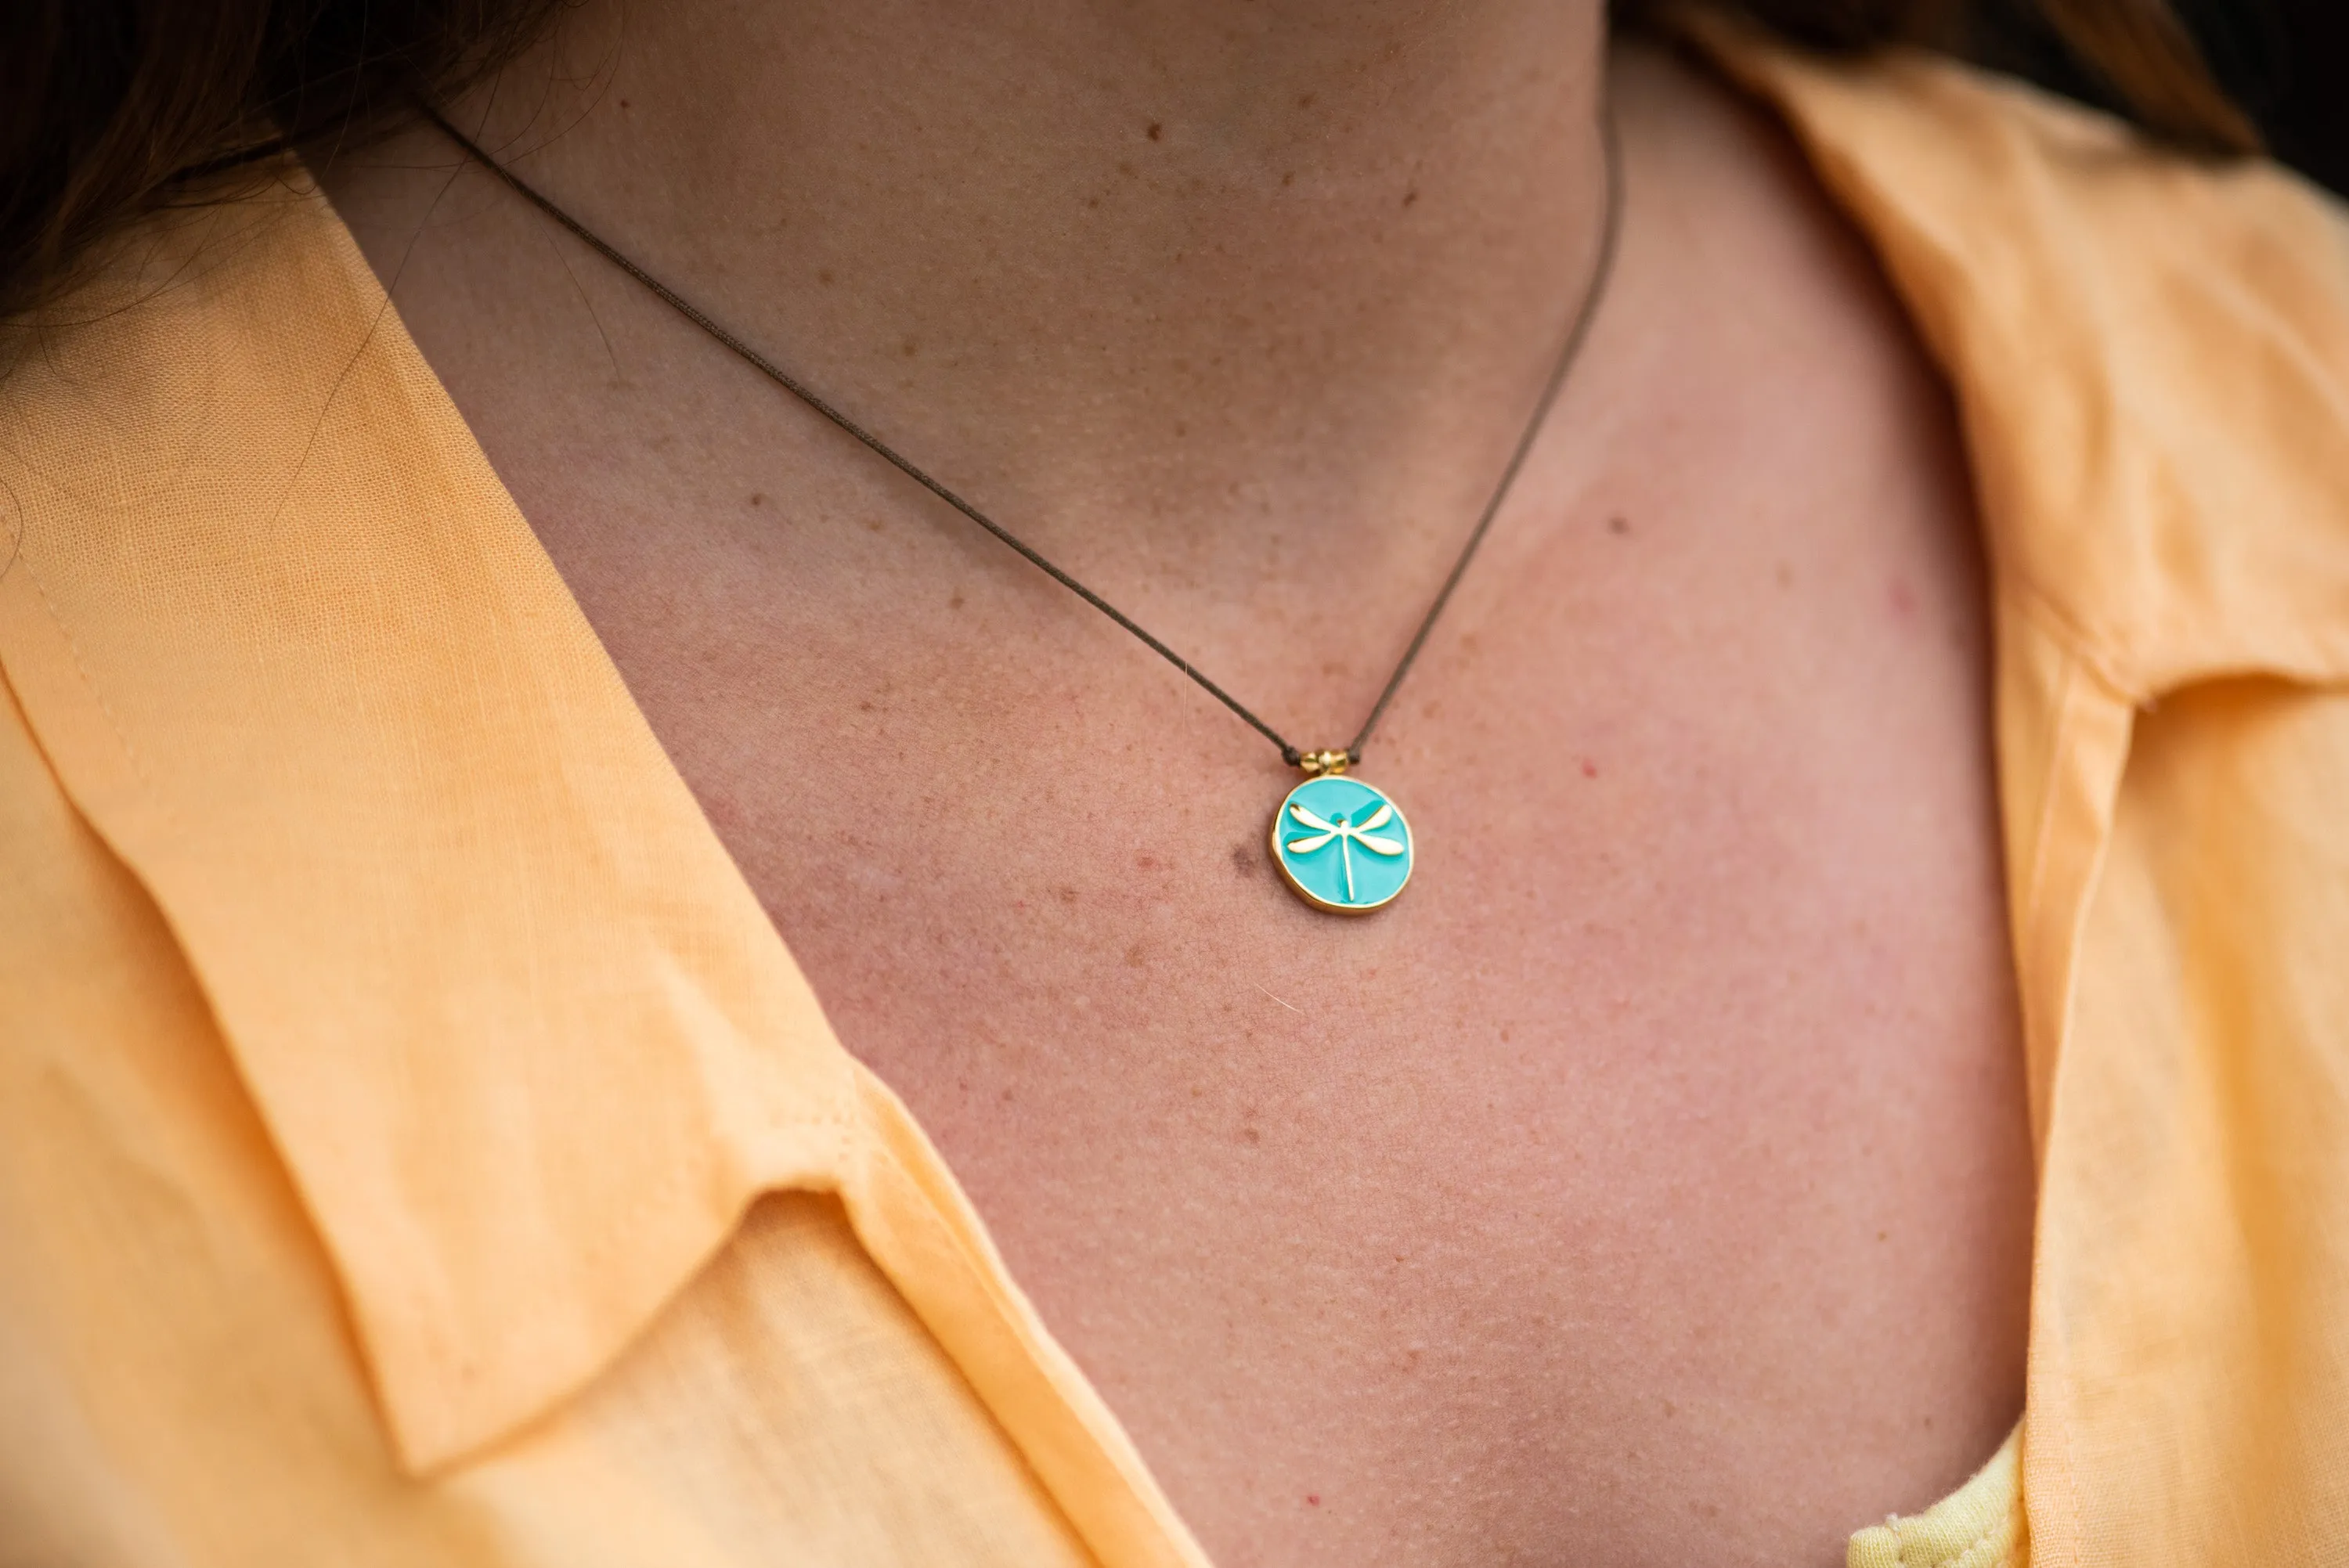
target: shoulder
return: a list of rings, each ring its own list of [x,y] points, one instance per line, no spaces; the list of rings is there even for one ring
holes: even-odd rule
[[[26,541],[93,539],[196,510],[243,531],[252,526],[264,493],[291,482],[315,459],[322,418],[347,408],[383,415],[385,400],[415,401],[398,383],[400,337],[383,294],[340,221],[303,169],[289,162],[268,184],[228,201],[156,213],[114,240],[74,291],[34,317],[0,324],[0,471]]]

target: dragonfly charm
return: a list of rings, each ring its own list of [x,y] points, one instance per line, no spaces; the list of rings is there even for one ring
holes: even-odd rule
[[[1289,816],[1314,831],[1314,836],[1290,840],[1284,847],[1290,855],[1309,854],[1336,840],[1340,844],[1348,899],[1351,902],[1357,898],[1350,851],[1356,842],[1372,852],[1390,857],[1402,856],[1406,851],[1399,841],[1376,835],[1370,830],[1384,826],[1395,815],[1392,803],[1381,803],[1371,816],[1358,824],[1349,824],[1342,814],[1327,821],[1304,806],[1293,801],[1288,807]]]
[[[1352,778],[1327,776],[1309,779],[1293,789],[1277,812],[1270,835],[1273,856],[1293,890],[1316,907],[1338,913],[1362,913],[1381,906],[1399,893],[1411,871],[1414,850],[1408,826],[1397,806],[1379,789]]]

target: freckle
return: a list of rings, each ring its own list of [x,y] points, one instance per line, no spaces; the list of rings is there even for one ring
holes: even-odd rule
[[[885,521],[880,518],[874,517],[864,520],[864,526],[870,531],[882,532],[885,531]]]
[[[1261,1143],[1261,1132],[1257,1127],[1249,1126],[1242,1129],[1242,1134],[1245,1141],[1252,1145],[1256,1145]]]
[[[1281,181],[1281,185],[1285,188],[1292,185],[1296,175],[1292,172],[1284,172]]]
[[[1100,198],[1096,196],[1091,196],[1086,199],[1085,205],[1090,209],[1097,209],[1100,205]]]
[[[1663,1413],[1668,1418],[1677,1415],[1677,1406],[1671,1399],[1664,1399],[1663,1404]]]
[[[958,589],[951,593],[948,605],[950,610],[959,610],[965,606],[965,598]]]
[[[1135,175],[1136,171],[1133,165],[1130,162],[1122,160],[1117,165],[1118,173],[1127,177],[1132,177]]]
[[[1248,845],[1243,844],[1234,848],[1231,853],[1231,861],[1237,872],[1243,876],[1254,877],[1258,870],[1258,858],[1257,851]]]
[[[916,356],[918,352],[918,342],[910,336],[903,340],[901,346],[901,351],[904,356],[910,358]]]
[[[1078,891],[1072,887],[1062,887],[1055,890],[1056,895],[1063,903],[1074,903],[1079,898]]]
[[[1580,762],[1580,770],[1585,778],[1594,779],[1599,777],[1599,769],[1593,760],[1585,759]]]
[[[821,285],[829,286],[834,283],[834,273],[829,269],[820,269],[817,274],[818,281]]]
[[[1607,525],[1609,532],[1619,536],[1627,535],[1630,531],[1630,525],[1627,519],[1620,515],[1609,516]]]
[[[1312,107],[1317,96],[1313,93],[1309,92],[1301,95],[1298,101],[1298,105],[1300,108]]]
[[[1013,1099],[1013,1091],[1007,1087],[999,1094],[999,1103],[1009,1104]]]
[[[1401,205],[1406,209],[1415,204],[1419,197],[1418,191],[1414,189],[1407,191]]]
[[[1124,956],[1124,961],[1128,966],[1139,968],[1145,967],[1147,961],[1143,946],[1137,943],[1129,947]]]
[[[858,704],[859,711],[871,713],[875,710],[875,705],[869,699],[863,699]]]
[[[1177,421],[1174,428],[1174,436],[1179,438],[1187,437],[1187,423],[1181,421]]]
[[[1889,1236],[1889,1233],[1884,1231],[1879,1231],[1877,1236],[1877,1240],[1880,1243],[1887,1241]]]
[[[1163,139],[1163,126],[1157,122],[1151,122],[1147,127],[1146,135],[1149,139],[1154,142]]]
[[[754,507],[762,505],[765,500],[763,492],[753,492],[749,499],[749,503]]]

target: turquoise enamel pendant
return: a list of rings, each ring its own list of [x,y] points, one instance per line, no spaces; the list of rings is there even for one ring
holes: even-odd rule
[[[1401,809],[1379,789],[1343,775],[1343,753],[1336,762],[1290,789],[1275,814],[1269,835],[1272,856],[1292,891],[1315,908],[1339,913],[1362,913],[1382,907],[1399,895],[1410,878],[1416,848]]]

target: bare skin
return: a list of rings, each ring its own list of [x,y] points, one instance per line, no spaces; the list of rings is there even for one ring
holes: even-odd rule
[[[1277,884],[1263,827],[1287,780],[1270,748],[1130,639],[766,385],[419,132],[329,180],[400,308],[855,1052],[908,1100],[959,1173],[1019,1276],[1220,1564],[1836,1563],[1853,1527],[1932,1502],[1991,1452],[2020,1411],[2032,1182],[1990,776],[1984,583],[1949,405],[1872,267],[1771,123],[1698,71],[1647,47],[1602,52],[1594,5],[1197,4],[1147,16],[1078,0],[975,9],[676,3],[579,13],[562,44],[510,72],[487,123],[529,175],[1135,614],[1307,745],[1340,745],[1368,706],[1515,435],[1588,264],[1599,194],[1592,108],[1604,60],[1628,155],[1630,227],[1600,325],[1512,502],[1364,769],[1407,805],[1424,858],[1402,902],[1360,922],[1313,913]]]

